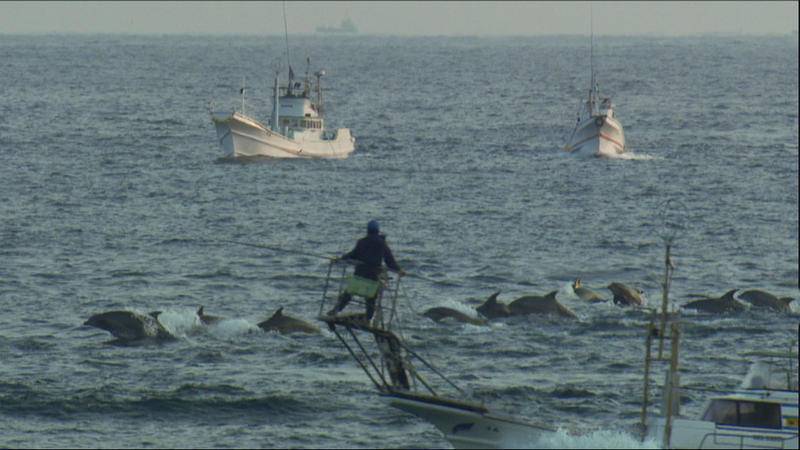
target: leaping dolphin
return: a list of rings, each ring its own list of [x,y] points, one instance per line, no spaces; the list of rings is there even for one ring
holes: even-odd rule
[[[486,325],[486,321],[482,319],[471,317],[464,313],[454,309],[446,307],[435,307],[429,309],[422,314],[438,323],[438,322],[447,318],[451,318],[462,323],[467,323],[475,325]]]
[[[198,318],[202,324],[207,325],[213,325],[225,319],[219,316],[207,315],[204,314],[204,306],[200,306],[197,311]]]
[[[286,334],[296,332],[311,333],[309,334],[320,333],[319,328],[303,321],[283,314],[283,307],[280,307],[270,318],[257,324],[258,327],[265,331],[277,331],[282,334]]]
[[[573,290],[576,295],[582,300],[593,303],[600,302],[605,302],[607,299],[602,298],[598,293],[588,288],[583,287],[580,278],[576,278],[572,285]]]
[[[621,283],[613,282],[606,287],[612,292],[614,296],[613,300],[614,304],[626,306],[644,306],[645,302],[639,290],[635,290]]]
[[[539,296],[524,296],[516,299],[507,306],[513,315],[544,314],[554,314],[562,317],[577,318],[576,314],[569,309],[560,304],[556,299],[556,295],[558,291],[552,291],[543,297]]]
[[[480,315],[489,319],[501,318],[511,316],[511,312],[506,304],[497,301],[497,297],[501,292],[497,291],[490,296],[482,305],[475,308]]]
[[[174,339],[174,336],[168,332],[158,320],[159,311],[152,312],[146,315],[140,314],[132,311],[122,310],[117,310],[93,315],[83,324],[102,329],[107,331],[117,338],[123,341],[132,341],[150,338],[159,339]]]
[[[722,297],[716,298],[708,298],[700,300],[696,300],[683,305],[682,308],[693,309],[700,311],[712,313],[720,313],[739,312],[745,310],[746,308],[744,304],[734,299],[734,295],[737,291],[737,289],[733,289],[724,294]]]
[[[779,298],[767,292],[759,290],[748,290],[738,295],[738,299],[746,301],[754,307],[768,309],[781,312],[790,313],[792,312],[790,304],[794,299],[790,297]]]

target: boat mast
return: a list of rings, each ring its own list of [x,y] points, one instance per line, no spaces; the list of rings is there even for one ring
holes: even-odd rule
[[[590,115],[593,115],[595,110],[596,96],[596,86],[595,75],[593,67],[593,11],[592,4],[590,1],[590,69],[591,77],[590,96],[589,100],[590,106]]]
[[[286,55],[287,59],[287,65],[289,69],[289,80],[287,86],[287,95],[292,95],[293,73],[290,62],[290,57],[288,39],[288,28],[286,14],[286,3],[284,0],[283,5],[283,14],[285,34]]]
[[[314,73],[317,79],[317,111],[319,116],[322,117],[323,115],[323,107],[321,89],[321,77],[326,74],[324,70],[320,70]]]
[[[278,83],[279,79],[279,72],[277,69],[275,72],[274,85],[273,108],[271,122],[273,132],[279,133],[279,128],[278,124],[279,118],[279,87]]]

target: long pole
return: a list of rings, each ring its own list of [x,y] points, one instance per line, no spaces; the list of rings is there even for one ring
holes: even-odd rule
[[[671,239],[667,238],[666,241],[665,268],[664,280],[662,287],[662,310],[660,324],[660,329],[662,332],[659,341],[658,359],[661,360],[664,346],[664,334],[667,318],[668,310],[669,292],[673,268],[671,260]]]
[[[655,330],[654,319],[652,317],[647,329],[646,345],[645,362],[643,396],[641,415],[641,419],[642,441],[646,438],[647,432],[647,412],[649,401],[649,389],[651,357],[651,347],[653,332]]]
[[[671,328],[671,355],[669,375],[669,386],[667,398],[665,423],[663,441],[665,449],[671,447],[672,416],[678,412],[673,410],[673,406],[676,390],[676,386],[678,378],[679,345],[680,339],[680,332],[678,323],[672,323]],[[680,400],[678,396],[678,405]]]
[[[590,69],[591,77],[590,96],[589,100],[590,104],[590,116],[594,114],[594,110],[595,78],[595,74],[593,68],[593,11],[592,4],[590,1]]]

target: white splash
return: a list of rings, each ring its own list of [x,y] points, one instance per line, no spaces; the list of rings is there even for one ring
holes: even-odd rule
[[[621,430],[615,430],[601,429],[578,435],[563,429],[559,429],[554,433],[542,434],[535,442],[521,443],[511,443],[511,447],[543,449],[659,449],[658,443],[649,439],[644,441],[638,437]]]
[[[213,335],[220,338],[228,338],[245,335],[254,332],[262,332],[262,330],[256,325],[244,319],[238,318],[230,318],[228,319],[224,319],[211,326],[208,326],[208,332]]]
[[[656,160],[660,160],[665,158],[656,156],[637,153],[627,152],[622,154],[613,156],[606,156],[605,158],[609,159],[630,160],[638,160],[643,161]]]

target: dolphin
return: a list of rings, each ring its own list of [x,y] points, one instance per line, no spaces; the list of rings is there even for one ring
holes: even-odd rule
[[[716,298],[709,298],[693,301],[683,305],[682,308],[693,309],[700,311],[712,313],[718,313],[739,312],[746,309],[745,305],[734,299],[734,295],[737,291],[737,289],[733,289],[724,294],[722,297]]]
[[[311,333],[309,334],[320,333],[320,329],[313,325],[303,321],[283,314],[283,307],[280,307],[270,318],[257,324],[258,327],[265,331],[277,331],[282,334],[286,334],[296,332]]]
[[[207,325],[213,325],[225,319],[219,316],[207,315],[204,314],[204,306],[200,306],[197,311],[198,318],[202,324]]]
[[[577,318],[574,312],[560,304],[556,299],[556,295],[558,291],[552,291],[543,297],[539,296],[524,296],[516,299],[507,306],[513,315],[544,314],[554,314],[562,317]]]
[[[174,336],[168,332],[158,320],[159,311],[152,312],[146,315],[140,314],[132,311],[116,310],[93,315],[83,324],[102,329],[107,331],[117,338],[123,341],[132,341],[150,338],[159,339],[174,339]]]
[[[486,325],[486,320],[472,317],[464,313],[454,309],[446,307],[435,307],[427,310],[422,315],[427,317],[437,322],[447,318],[451,318],[462,323],[467,323],[475,325]]]
[[[602,298],[599,294],[592,290],[588,288],[582,286],[580,278],[576,278],[572,285],[573,290],[576,295],[582,300],[593,303],[598,302],[605,302],[607,299]]]
[[[754,307],[768,309],[776,311],[789,313],[792,312],[790,304],[794,299],[790,297],[779,298],[767,292],[759,290],[748,290],[738,295],[738,299],[746,301]]]
[[[497,301],[497,297],[501,291],[497,291],[490,296],[482,305],[475,308],[479,314],[488,319],[493,319],[511,316],[511,312],[506,304]]]
[[[626,306],[645,306],[645,301],[641,295],[642,291],[633,289],[621,283],[613,282],[606,287],[612,292],[614,296],[613,300],[614,304]]]

